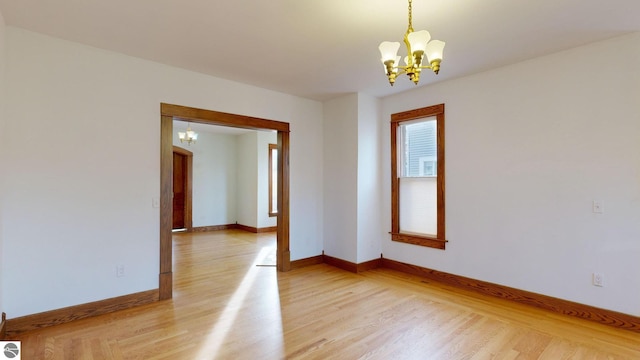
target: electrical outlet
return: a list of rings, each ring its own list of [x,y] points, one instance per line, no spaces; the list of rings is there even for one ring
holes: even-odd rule
[[[592,283],[594,286],[603,287],[604,287],[604,274],[600,273],[593,273],[592,276]]]
[[[124,265],[117,265],[116,268],[116,277],[124,277],[125,275],[125,269]]]
[[[602,201],[594,200],[593,199],[592,205],[592,209],[593,213],[596,213],[601,214],[604,212],[604,208],[603,203]]]
[[[160,199],[157,197],[153,197],[152,200],[152,207],[155,208],[159,208],[160,206]]]

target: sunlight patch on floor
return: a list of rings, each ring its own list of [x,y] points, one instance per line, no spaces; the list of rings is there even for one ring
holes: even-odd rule
[[[272,247],[263,247],[255,258],[253,263],[249,268],[242,281],[225,307],[212,331],[208,336],[198,354],[197,359],[213,359],[217,357],[221,347],[224,342],[236,319],[239,311],[242,307],[246,297],[252,286],[259,271],[264,271],[264,268],[257,266],[263,263],[271,251]],[[279,312],[276,314],[272,313],[274,319],[271,325],[279,327],[279,334],[282,334],[282,323],[279,306],[275,306],[273,310]],[[277,281],[274,281],[274,290],[275,302],[279,304],[279,297],[277,289]]]

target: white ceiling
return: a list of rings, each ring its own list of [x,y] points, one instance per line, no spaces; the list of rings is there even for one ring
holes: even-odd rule
[[[260,87],[322,101],[351,92],[362,92],[377,96],[383,96],[413,88],[413,84],[402,76],[391,89],[386,80],[377,47],[381,41],[401,41],[407,26],[407,2],[402,0],[245,0],[230,1],[196,0],[0,0],[0,10],[7,24],[81,43]],[[640,31],[640,0],[413,0],[413,25],[416,30],[430,30],[432,38],[447,41],[440,75],[424,72],[421,81],[422,85],[466,75],[634,31]],[[593,54],[594,70],[606,65],[606,54]]]

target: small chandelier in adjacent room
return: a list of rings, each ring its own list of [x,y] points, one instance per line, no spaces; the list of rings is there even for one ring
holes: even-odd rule
[[[414,32],[412,25],[412,0],[408,0],[408,29],[404,36],[404,40],[407,50],[407,56],[404,58],[405,66],[399,64],[401,56],[396,55],[400,46],[400,42],[382,42],[379,47],[382,56],[381,60],[384,65],[385,71],[391,85],[393,85],[398,74],[402,74],[406,73],[413,82],[417,85],[420,78],[421,69],[430,69],[436,74],[438,74],[443,56],[443,50],[445,42],[438,40],[432,40],[428,31],[422,30]],[[427,64],[423,65],[424,56],[426,55]]]
[[[190,145],[193,143],[195,144],[197,140],[198,136],[198,134],[191,129],[190,124],[189,124],[186,130],[186,132],[178,132],[179,139],[181,143],[186,142]]]

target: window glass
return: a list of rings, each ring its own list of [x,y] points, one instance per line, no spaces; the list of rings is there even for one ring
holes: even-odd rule
[[[437,138],[436,127],[437,121],[435,117],[431,117],[400,124],[398,133],[399,139],[398,143],[401,148],[398,153],[400,158],[398,162],[401,167],[399,172],[402,176],[399,181],[400,197],[400,233],[420,234],[430,236],[437,236],[437,182],[435,177],[437,173]]]
[[[431,117],[417,122],[411,122],[407,124],[401,124],[399,133],[402,139],[399,143],[403,146],[402,153],[403,157],[401,173],[403,177],[435,176],[437,173],[437,144],[436,127],[437,121],[435,117]]]

